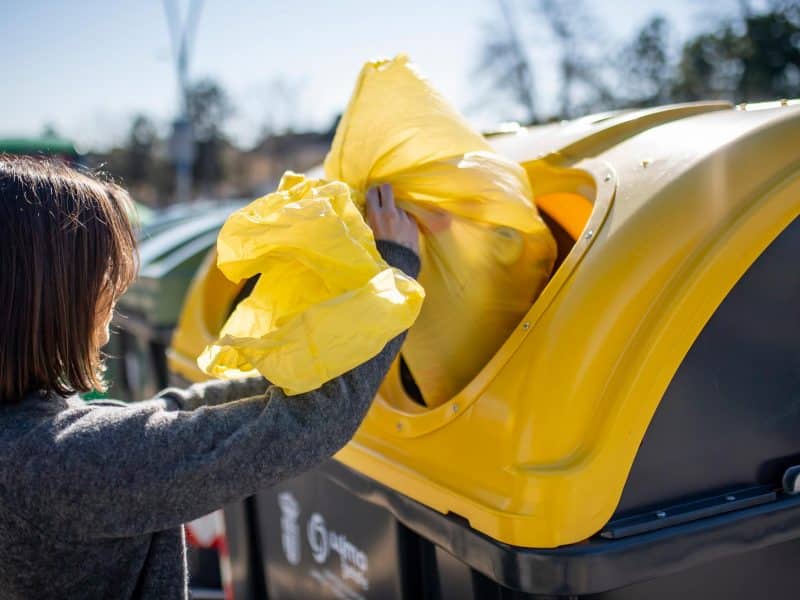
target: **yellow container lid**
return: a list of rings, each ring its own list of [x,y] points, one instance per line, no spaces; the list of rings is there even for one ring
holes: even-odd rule
[[[575,239],[554,275],[515,331],[476,377],[452,399],[430,410],[406,396],[395,364],[355,439],[335,457],[340,462],[442,513],[454,513],[494,540],[518,546],[548,548],[583,541],[599,531],[614,514],[639,445],[668,385],[699,332],[740,277],[777,235],[800,214],[800,105],[795,101],[734,108],[724,102],[696,103],[615,113],[526,129],[489,139],[496,150],[526,167],[543,213]],[[169,354],[170,368],[190,381],[204,379],[193,359],[213,340],[239,290],[217,272],[211,256],[192,285]]]

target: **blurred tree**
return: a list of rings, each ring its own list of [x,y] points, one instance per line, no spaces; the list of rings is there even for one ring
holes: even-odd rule
[[[794,97],[800,95],[800,24],[796,19],[799,2],[792,3],[773,3],[777,9],[764,14],[752,15],[745,20],[746,30],[744,36],[748,43],[741,43],[741,76],[739,87],[742,99],[755,100],[779,97]],[[794,20],[791,10],[795,11]]]
[[[592,16],[583,0],[574,0],[569,3],[560,2],[556,0],[539,0],[534,6],[534,11],[547,23],[559,52],[560,102],[559,117],[564,118],[574,117],[578,108],[582,111],[588,107],[599,108],[609,107],[615,103],[615,97],[605,79],[608,65],[602,62],[601,40],[599,36],[603,28],[597,26],[597,19]],[[579,87],[584,89],[579,108],[576,91]]]
[[[486,76],[491,84],[487,93],[496,104],[498,90],[507,93],[513,105],[522,111],[521,121],[531,123],[536,121],[537,115],[536,111],[534,71],[519,37],[515,24],[515,18],[507,0],[498,0],[500,15],[499,19],[484,26],[484,42],[476,69],[476,74]]]
[[[792,23],[795,25],[800,25],[800,1],[796,0],[770,0],[769,5],[770,11],[782,14]]]
[[[138,114],[133,117],[127,134],[122,144],[103,153],[92,153],[88,161],[91,166],[106,171],[122,184],[127,187],[135,199],[153,207],[165,204],[171,196],[174,186],[174,172],[165,154],[164,142],[159,137],[156,125],[148,115]]]
[[[147,116],[140,114],[134,117],[127,140],[127,167],[124,176],[127,182],[132,185],[140,185],[147,182],[152,178],[155,159],[154,155],[158,139],[155,125]]]
[[[672,94],[675,98],[682,101],[715,98],[734,100],[742,74],[742,65],[739,57],[743,50],[741,37],[735,33],[731,27],[727,26],[719,31],[701,34],[686,42],[682,50],[676,79],[673,85]]]
[[[619,104],[625,106],[644,106],[668,103],[671,99],[671,90],[675,76],[675,68],[670,55],[670,44],[671,30],[668,22],[663,16],[654,16],[634,36],[632,40],[622,50],[617,66],[617,71],[620,78],[624,78],[624,85],[620,85],[617,99]]]
[[[61,137],[56,127],[52,122],[47,122],[42,129],[41,137],[46,138],[57,138]]]
[[[566,4],[557,0],[527,0],[532,15],[550,30],[557,55],[559,117],[565,118],[619,106],[643,106],[690,100],[721,98],[737,102],[800,96],[800,0],[768,0],[757,5],[746,0],[738,0],[738,15],[692,37],[684,42],[676,54],[673,50],[672,31],[666,18],[654,16],[625,44],[616,61],[607,59],[609,43],[601,37],[604,29],[582,0]],[[478,72],[492,82],[492,101],[504,92],[520,107],[526,107],[528,120],[534,120],[538,106],[533,83],[533,66],[527,56],[518,30],[524,23],[512,17],[506,1],[500,1],[501,18],[485,30],[485,40],[481,51]]]
[[[606,80],[609,64],[602,63],[602,43],[601,30],[583,0],[575,0],[568,4],[554,0],[527,0],[527,14],[535,20],[537,41],[543,30],[549,30],[558,56],[557,70],[560,83],[558,112],[560,117],[567,118],[588,106],[605,106],[613,104],[615,99]],[[526,22],[513,13],[508,0],[498,0],[499,15],[484,28],[484,38],[476,73],[487,78],[491,86],[489,93],[493,104],[498,104],[498,97],[503,95],[523,113],[522,121],[534,122],[539,118],[533,66],[525,49],[526,34],[519,32]]]
[[[223,131],[224,124],[233,113],[233,106],[227,94],[220,84],[210,79],[205,79],[192,84],[188,92],[188,111],[195,141],[195,158],[193,170],[195,184],[205,193],[213,193],[213,187],[225,179],[224,152],[228,143]]]
[[[261,89],[258,95],[259,100],[263,99],[264,105],[264,114],[261,132],[261,139],[271,135],[288,133],[297,129],[298,117],[301,108],[300,101],[302,93],[302,83],[298,80],[293,80],[279,75],[267,82]]]
[[[559,98],[559,116],[563,119],[573,116],[575,108],[575,89],[577,83],[583,82],[605,97],[608,96],[596,70],[594,61],[590,60],[586,51],[587,44],[594,36],[590,33],[593,29],[583,0],[576,0],[567,4],[553,0],[540,0],[532,5],[537,16],[543,17],[549,28],[559,54],[558,65],[560,83]]]
[[[755,13],[747,2],[741,4],[742,16],[739,20],[723,24],[717,31],[700,34],[686,43],[683,49],[673,92],[678,99],[689,100],[705,98],[721,98],[733,101],[754,101],[800,95],[800,2],[783,0],[771,1],[766,12]]]

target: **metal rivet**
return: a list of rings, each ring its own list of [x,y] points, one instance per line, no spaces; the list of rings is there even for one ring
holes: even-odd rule
[[[657,513],[656,511],[656,517],[660,518],[664,518],[667,516],[666,512],[662,511],[658,511]]]
[[[725,497],[726,501],[732,501],[736,500],[736,497],[732,495],[729,495]]]
[[[641,162],[641,166],[644,168],[646,168],[651,164],[652,160],[653,159],[643,159]]]
[[[453,413],[457,413],[459,409],[459,408],[458,404],[453,404],[452,407],[452,411]]]
[[[604,177],[604,181],[607,182],[611,181],[612,177],[610,173],[607,173]]]
[[[788,106],[788,99],[784,99],[786,98],[780,100],[780,105],[783,106]]]
[[[531,326],[531,323],[526,321],[527,322],[524,322],[522,326],[524,330],[529,330]]]
[[[403,429],[403,423],[399,422],[396,424],[396,428],[398,432],[402,431]]]
[[[592,229],[588,230],[584,236],[584,238],[588,240],[592,238],[594,233]]]
[[[747,103],[745,102],[741,102],[743,103],[738,104],[736,108],[743,111],[747,109]]]

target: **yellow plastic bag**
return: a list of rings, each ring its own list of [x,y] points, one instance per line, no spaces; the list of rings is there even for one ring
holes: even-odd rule
[[[373,235],[352,199],[350,189],[344,183],[313,180],[288,172],[283,178],[277,191],[257,200],[232,215],[223,226],[217,244],[219,269],[231,280],[238,281],[261,274],[251,294],[239,304],[223,328],[219,339],[202,353],[197,362],[204,371],[214,376],[232,377],[254,368],[291,395],[314,389],[376,355],[387,342],[415,322],[425,293],[416,281],[385,263],[376,249]]]
[[[535,209],[527,176],[521,166],[494,154],[486,141],[420,76],[403,55],[395,59],[368,63],[362,70],[353,95],[339,125],[325,165],[326,178],[343,181],[361,193],[376,183],[391,183],[399,206],[412,213],[420,224],[422,236],[420,281],[428,296],[401,352],[428,406],[441,404],[462,389],[494,354],[536,298],[547,281],[556,255],[556,243]]]

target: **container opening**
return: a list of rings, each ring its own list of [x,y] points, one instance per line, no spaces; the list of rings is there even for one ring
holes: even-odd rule
[[[521,164],[528,174],[534,194],[534,200],[542,218],[551,230],[558,247],[558,252],[553,274],[556,272],[582,233],[591,215],[597,190],[595,182],[591,174],[581,169],[558,167],[543,159]]]
[[[535,201],[541,217],[550,230],[557,244],[557,255],[553,270],[554,274],[571,250],[582,231],[591,214],[593,204],[582,195],[576,193],[560,192],[547,194],[536,197]]]
[[[579,238],[592,212],[596,188],[593,177],[584,170],[554,166],[543,159],[522,164],[530,178],[536,204],[542,218],[548,226],[557,243],[557,256],[553,273],[557,271]],[[226,280],[213,263],[204,284],[208,290],[203,296],[214,297],[226,296],[232,298],[231,303],[204,302],[202,309],[206,328],[204,344],[213,339],[233,310],[252,290],[257,278],[234,284]],[[424,413],[434,408],[427,405],[411,370],[401,355],[390,371],[381,389],[381,395],[392,407],[407,413]],[[531,304],[536,301],[532,297]]]
[[[597,189],[593,176],[585,170],[555,166],[546,160],[537,160],[522,164],[529,176],[534,194],[534,200],[540,215],[552,233],[557,245],[557,255],[551,277],[555,274],[580,237],[592,213]],[[393,407],[404,412],[416,413],[425,412],[435,407],[429,407],[414,378],[414,374],[402,356],[403,352],[388,375],[381,389],[382,396]]]

